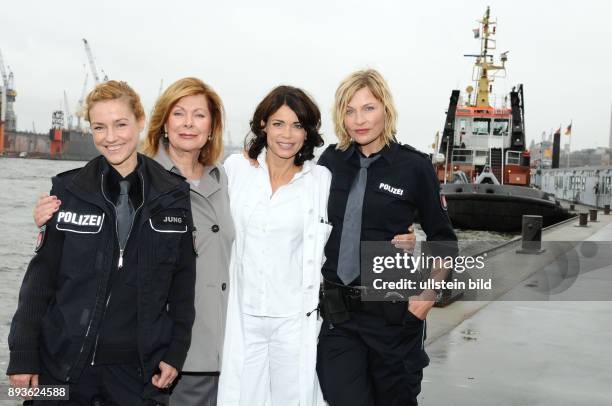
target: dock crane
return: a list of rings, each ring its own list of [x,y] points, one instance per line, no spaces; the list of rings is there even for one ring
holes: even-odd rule
[[[64,100],[64,107],[65,117],[67,118],[66,122],[67,126],[66,128],[70,131],[73,127],[73,117],[70,111],[69,107],[67,94],[65,90],[64,90],[63,94]]]
[[[6,88],[7,86],[8,88],[8,78],[5,66],[4,65],[4,61],[2,56],[2,52],[0,50],[0,72],[2,79],[2,86]]]
[[[100,83],[100,79],[95,63],[92,51],[90,46],[88,42],[84,37],[82,40],[84,44],[85,51],[87,56],[90,68],[96,85]],[[102,72],[104,75],[103,81],[108,81],[108,77],[105,73],[103,69]]]
[[[14,101],[16,93],[13,89],[14,85],[13,81],[14,79],[13,73],[9,66],[9,71],[8,75],[5,66],[1,50],[0,52],[0,73],[2,77],[2,84],[7,91],[7,98],[13,97],[11,98],[13,99],[8,101]]]
[[[87,89],[88,78],[88,74],[89,73],[85,72],[85,76],[80,97],[78,101],[77,108],[75,114],[77,118],[77,129],[81,131],[83,130],[82,125],[82,119],[84,116],[84,102],[85,96]]]
[[[16,99],[17,93],[14,89],[14,76],[9,66],[8,69],[8,75],[7,73],[1,51],[0,52],[0,73],[2,78],[2,82],[0,85],[4,87],[3,93],[4,92],[6,99],[6,104],[3,108],[5,115],[6,130],[11,131],[16,131],[16,116],[14,112],[13,105]]]

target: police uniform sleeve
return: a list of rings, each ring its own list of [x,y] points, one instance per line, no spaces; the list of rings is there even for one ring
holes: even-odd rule
[[[57,276],[63,248],[63,234],[56,229],[57,213],[40,230],[35,254],[28,266],[19,293],[17,309],[11,323],[8,341],[10,356],[7,375],[22,374],[39,374],[39,339],[42,319],[56,290]],[[54,185],[50,193],[61,197],[54,178]]]
[[[195,297],[196,263],[196,257],[194,249],[193,234],[194,230],[191,211],[189,211],[188,216],[189,232],[184,234],[180,243],[180,260],[179,265],[174,273],[169,293],[168,300],[169,315],[173,321],[173,330],[172,339],[164,356],[163,361],[180,371],[184,364],[191,341],[191,331],[193,323],[195,319],[195,309],[194,305]]]
[[[432,165],[425,158],[420,166],[421,174],[421,183],[417,194],[418,212],[420,224],[427,237],[427,241],[434,241],[445,242],[438,244],[431,244],[431,246],[436,248],[440,255],[456,255],[457,246],[456,242],[457,238],[453,229],[444,204],[441,194],[440,185]]]

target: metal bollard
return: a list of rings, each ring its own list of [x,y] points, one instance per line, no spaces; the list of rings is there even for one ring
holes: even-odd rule
[[[542,216],[534,215],[522,215],[522,243],[521,248],[515,252],[522,254],[542,254],[545,250],[541,248],[541,242],[543,218]]]
[[[579,226],[583,227],[587,227],[588,219],[588,213],[586,212],[583,212],[579,213]]]
[[[589,221],[593,222],[597,222],[597,218],[598,210],[596,209],[589,209]]]
[[[604,215],[610,215],[610,204],[606,204],[605,206],[604,204]]]
[[[570,204],[569,209],[571,211],[575,211],[575,204],[571,203],[573,204]]]

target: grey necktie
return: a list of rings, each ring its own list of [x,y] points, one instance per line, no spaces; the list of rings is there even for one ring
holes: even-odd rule
[[[370,165],[380,157],[380,154],[372,157],[364,157],[360,156],[360,170],[350,190],[344,215],[343,226],[341,237],[337,273],[339,277],[346,286],[357,278],[360,274],[360,253],[361,231],[363,202],[367,180],[367,170]]]
[[[129,199],[129,193],[130,183],[126,180],[119,181],[120,193],[116,203],[117,223],[117,229],[120,247],[122,251],[125,247],[132,222],[132,218],[134,211]]]

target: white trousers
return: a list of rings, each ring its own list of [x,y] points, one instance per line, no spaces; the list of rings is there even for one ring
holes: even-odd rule
[[[243,314],[245,347],[245,354],[242,377],[240,402],[240,406],[260,406],[270,404],[274,406],[299,406],[299,387],[300,321],[299,316],[285,317],[271,317]]]

